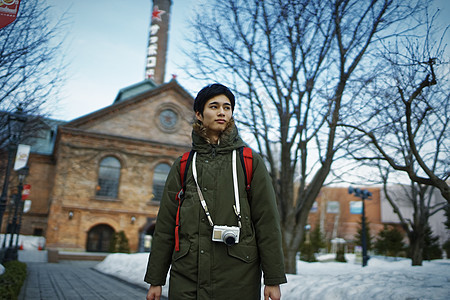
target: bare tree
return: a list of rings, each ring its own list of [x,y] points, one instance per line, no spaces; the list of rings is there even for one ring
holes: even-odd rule
[[[373,44],[388,36],[391,25],[409,17],[414,10],[402,1],[388,0],[359,1],[355,0],[248,0],[209,1],[193,21],[193,37],[191,41],[195,50],[188,54],[195,64],[194,78],[205,80],[216,80],[233,86],[238,96],[237,118],[254,138],[253,143],[265,157],[276,193],[281,220],[286,269],[287,273],[296,273],[296,253],[302,240],[308,214],[336,159],[336,153],[346,138],[339,138],[337,125],[342,117],[344,106],[354,98],[347,90],[347,84],[366,75],[364,68],[370,65],[370,53]],[[298,176],[298,196],[294,199],[294,178]]]
[[[57,93],[65,78],[63,60],[61,53],[61,46],[64,40],[65,19],[53,20],[50,11],[50,7],[41,1],[22,1],[17,19],[13,22],[0,30],[0,112],[0,128],[6,129],[7,113],[12,112],[19,106],[28,114],[33,117],[27,126],[27,131],[32,131],[39,122],[35,119],[51,111],[51,105],[56,104]],[[8,137],[4,134],[0,134],[3,139]],[[0,145],[4,144],[5,140],[0,140]]]
[[[348,152],[352,157],[366,166],[373,166],[379,168],[386,198],[399,218],[402,226],[409,237],[412,265],[422,265],[422,253],[424,245],[425,230],[432,215],[445,208],[450,196],[448,181],[449,176],[450,138],[449,130],[450,114],[450,93],[448,63],[442,41],[447,31],[445,27],[442,36],[434,23],[437,14],[430,17],[426,9],[424,28],[417,28],[415,38],[407,38],[397,37],[393,43],[383,45],[381,61],[386,63],[384,70],[366,84],[363,90],[366,96],[361,105],[367,108],[363,111],[358,111],[345,121],[353,121],[344,125],[355,131],[346,133],[354,138],[348,145]],[[437,201],[436,188],[445,200]]]
[[[436,187],[421,184],[411,181],[409,185],[393,185],[389,178],[389,169],[385,169],[382,176],[383,182],[383,193],[386,198],[392,207],[394,212],[398,217],[404,230],[407,234],[409,240],[410,254],[413,266],[421,266],[423,259],[422,255],[424,247],[426,229],[429,223],[429,218],[438,212],[444,209],[446,205],[446,201],[440,196],[440,192],[436,193]]]
[[[414,39],[397,38],[396,42],[385,46],[382,59],[386,62],[386,68],[363,89],[366,97],[362,102],[365,109],[354,114],[345,125],[353,130],[354,143],[349,144],[349,153],[356,159],[368,165],[382,162],[398,172],[398,176],[405,175],[411,182],[437,188],[450,204],[450,189],[448,184],[450,155],[450,93],[448,61],[448,55],[442,42],[448,27],[440,37],[435,38],[436,33],[441,32],[433,25],[436,15],[430,17],[426,14],[425,30],[417,31]]]

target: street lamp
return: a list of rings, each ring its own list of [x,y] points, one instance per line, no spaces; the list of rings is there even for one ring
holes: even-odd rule
[[[18,189],[19,191],[17,195],[17,200],[19,204],[18,209],[18,214],[19,212],[18,219],[18,223],[16,223],[17,229],[16,227],[15,233],[16,231],[16,242],[15,246],[17,250],[18,249],[18,245],[20,232],[22,223],[22,218],[24,210],[24,199],[25,201],[23,190],[24,192],[24,186],[25,178],[28,174],[29,172],[29,168],[30,167],[26,166],[25,167],[19,170],[18,171],[19,183],[19,187]]]
[[[18,256],[18,241],[20,230],[21,224],[21,217],[23,210],[22,199],[23,185],[25,178],[28,174],[29,167],[25,167],[18,170],[19,183],[17,187],[18,189],[16,196],[15,194],[14,208],[15,206],[12,222],[8,227],[10,228],[10,232],[9,246],[6,250],[4,260],[5,261],[17,260]],[[13,245],[14,238],[14,234],[18,235],[17,236],[15,245]],[[20,223],[17,221],[19,217]]]
[[[367,199],[372,196],[372,193],[367,190],[362,190],[358,188],[354,189],[351,185],[348,189],[348,194],[353,194],[357,197],[361,198],[362,200],[362,257],[362,265],[363,267],[367,266],[367,262],[369,258],[367,254],[366,230],[365,211],[365,204],[364,200]]]
[[[0,198],[0,233],[3,220],[3,217],[6,207],[9,182],[10,172],[15,152],[18,146],[23,128],[27,120],[26,114],[25,114],[20,106],[19,106],[14,113],[8,113],[7,121],[8,141],[8,156],[6,169],[2,191]]]
[[[27,117],[22,108],[19,106],[14,113],[8,113],[7,122],[7,135],[8,151],[7,162],[4,180],[2,191],[0,198],[0,233],[1,231],[1,227],[3,223],[3,218],[6,207],[10,173],[13,161],[14,155],[20,141],[20,137],[24,126],[27,120]],[[4,255],[3,248],[0,254],[0,258],[2,261]],[[3,238],[6,239],[6,234]]]

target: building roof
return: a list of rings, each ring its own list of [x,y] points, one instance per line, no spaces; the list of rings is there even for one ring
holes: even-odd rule
[[[113,103],[114,104],[116,104],[135,97],[142,94],[152,90],[159,86],[150,79],[145,80],[127,87],[120,89]]]
[[[56,138],[57,129],[59,125],[63,125],[67,123],[66,121],[57,120],[48,118],[39,118],[38,120],[41,124],[37,126],[38,133],[33,135],[33,136],[26,139],[24,143],[31,145],[31,152],[34,153],[48,155],[52,154]]]
[[[66,121],[58,120],[38,115],[27,114],[27,120],[24,128],[21,134],[22,135],[22,139],[21,143],[31,146],[31,152],[34,153],[48,155],[52,153],[55,141],[56,134],[58,126],[66,124]],[[7,145],[8,141],[6,128],[8,127],[3,123],[0,132],[0,149]],[[4,118],[8,113],[4,111],[0,111],[0,117],[4,119]]]

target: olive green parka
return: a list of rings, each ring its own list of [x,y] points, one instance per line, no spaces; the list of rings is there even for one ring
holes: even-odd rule
[[[164,285],[170,265],[169,299],[237,299],[261,299],[261,271],[263,272],[265,285],[278,285],[286,282],[284,268],[279,219],[272,183],[261,156],[253,151],[253,172],[251,186],[251,199],[247,199],[243,169],[237,155],[237,167],[242,226],[238,243],[232,246],[212,241],[212,228],[201,205],[192,173],[192,162],[186,176],[186,189],[180,212],[180,226],[179,230],[180,250],[175,252],[175,226],[178,204],[176,196],[180,189],[180,157],[175,161],[168,176],[160,206],[146,273],[144,280],[153,285]],[[233,124],[221,137],[218,145],[211,145],[200,131],[193,130],[193,150],[197,152],[197,166],[198,182],[215,225],[239,226],[233,207],[235,203],[232,175],[232,151],[245,145]]]

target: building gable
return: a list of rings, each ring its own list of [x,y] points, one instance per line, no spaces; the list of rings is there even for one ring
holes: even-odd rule
[[[155,141],[171,144],[180,145],[190,145],[191,123],[193,119],[192,104],[193,106],[193,99],[174,79],[168,83],[158,86],[147,84],[146,81],[121,90],[112,105],[67,123],[64,127],[88,133],[102,134],[108,136],[123,137],[142,140]]]

